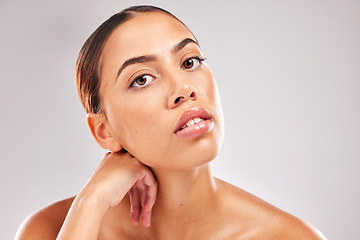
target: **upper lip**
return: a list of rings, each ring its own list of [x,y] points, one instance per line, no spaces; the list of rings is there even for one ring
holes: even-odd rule
[[[196,106],[189,110],[184,111],[177,122],[174,133],[175,133],[181,129],[189,120],[196,118],[200,118],[206,120],[211,119],[211,114],[206,109]]]

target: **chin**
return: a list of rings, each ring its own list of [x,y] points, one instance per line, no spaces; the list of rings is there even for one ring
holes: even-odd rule
[[[209,132],[205,136],[189,140],[189,139],[174,147],[166,149],[161,155],[155,154],[149,159],[144,163],[150,167],[166,169],[173,170],[187,170],[199,167],[208,163],[215,159],[219,152],[222,144],[222,134],[214,134],[214,132]],[[154,155],[157,158],[153,158]]]

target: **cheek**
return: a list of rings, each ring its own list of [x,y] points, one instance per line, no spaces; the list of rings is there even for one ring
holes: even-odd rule
[[[124,145],[128,152],[129,152],[141,162],[151,167],[156,166],[163,166],[162,160],[167,158],[169,151],[171,152],[170,147],[171,145],[170,140],[171,136],[170,127],[166,126],[165,122],[159,122],[159,119],[154,117],[155,114],[148,115],[142,114],[139,118],[135,125],[131,125],[131,129],[128,134]]]
[[[170,133],[169,130],[170,128],[169,123],[164,117],[163,110],[164,100],[159,93],[154,93],[152,94],[141,93],[137,94],[132,94],[135,96],[130,96],[122,101],[129,104],[119,106],[117,109],[113,110],[118,113],[116,118],[121,120],[121,124],[116,124],[114,125],[117,131],[117,138],[130,153],[136,157],[140,158],[146,155],[152,155],[152,151],[156,149],[160,150],[166,148],[166,139]]]
[[[214,112],[215,116],[219,118],[220,119],[222,119],[222,113],[221,102],[217,85],[216,81],[212,73],[209,70],[206,75],[206,80],[202,81],[202,91],[203,95],[205,95],[206,100]]]
[[[206,92],[208,101],[211,106],[214,116],[215,123],[214,125],[215,129],[214,134],[214,139],[217,143],[218,147],[220,148],[222,144],[224,135],[224,121],[222,108],[221,103],[221,101],[216,81],[212,74],[210,73],[209,79],[211,79],[212,80],[208,82],[207,86],[207,90]]]

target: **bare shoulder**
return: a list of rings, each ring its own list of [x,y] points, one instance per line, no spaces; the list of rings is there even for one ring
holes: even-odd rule
[[[65,219],[69,209],[75,197],[73,197],[54,203],[27,217],[21,225],[16,234],[15,240],[30,240],[35,239],[39,240],[52,239],[56,239],[57,235],[60,230]]]
[[[218,187],[222,192],[222,196],[224,196],[224,207],[233,224],[236,237],[232,237],[232,239],[280,239],[297,240],[301,239],[312,240],[326,240],[325,236],[319,231],[308,223],[278,208],[255,196],[237,187],[223,181],[216,179]]]

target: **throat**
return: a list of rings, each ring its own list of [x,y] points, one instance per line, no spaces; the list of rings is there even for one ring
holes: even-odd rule
[[[198,220],[202,220],[209,214],[208,210],[216,208],[217,199],[215,182],[208,163],[202,166],[191,170],[175,171],[152,169],[158,181],[158,193],[156,202],[152,212],[152,224],[174,224],[178,226],[180,223],[186,225],[190,223],[194,224]]]

